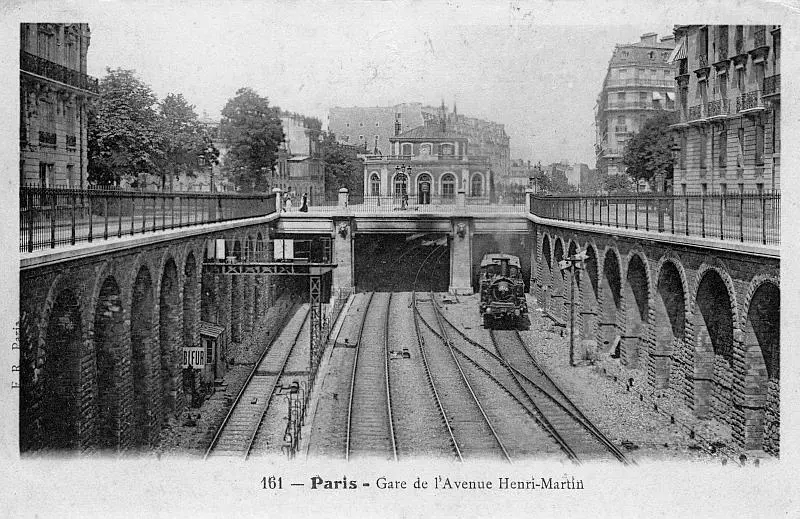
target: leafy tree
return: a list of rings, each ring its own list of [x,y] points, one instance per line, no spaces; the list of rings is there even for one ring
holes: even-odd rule
[[[322,156],[324,163],[324,170],[326,190],[326,197],[334,198],[339,189],[343,187],[348,189],[351,197],[357,197],[363,195],[363,181],[364,169],[362,161],[358,159],[356,150],[351,146],[344,145],[336,141],[335,134],[327,132],[323,134],[322,147]]]
[[[90,105],[88,116],[88,174],[90,182],[97,185],[119,185],[123,180],[135,187],[141,186],[146,176],[158,173],[158,165],[163,158],[162,142],[163,136],[156,105],[157,98],[149,86],[137,78],[133,70],[106,68],[107,75],[100,80],[100,97]]]
[[[673,122],[674,117],[673,113],[664,113],[647,120],[639,131],[626,144],[622,159],[623,164],[627,167],[627,174],[637,180],[642,179],[652,184],[657,174],[662,174],[664,179],[672,178],[673,172],[673,161],[671,149],[672,140],[668,126]]]
[[[603,181],[603,189],[610,194],[628,194],[634,192],[634,181],[626,174],[616,174],[614,175],[608,175]]]
[[[229,178],[241,191],[269,191],[269,177],[277,161],[278,148],[284,140],[279,108],[270,106],[267,98],[261,96],[251,88],[246,87],[238,90],[235,97],[228,101],[222,112],[223,117],[220,126],[220,135],[228,150],[224,163],[224,170]]]
[[[193,105],[189,104],[181,94],[170,93],[159,105],[163,135],[163,149],[164,153],[160,170],[161,176],[161,188],[165,190],[167,177],[169,177],[171,191],[173,184],[173,180],[184,174],[194,177],[199,166],[213,163],[219,154],[199,122]]]

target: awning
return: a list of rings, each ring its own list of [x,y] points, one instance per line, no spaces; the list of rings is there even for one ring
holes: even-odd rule
[[[685,59],[687,56],[686,41],[684,38],[679,44],[673,51],[667,61],[670,63],[672,63],[678,60]]]
[[[674,94],[669,92],[666,92],[666,94],[667,100],[672,101],[674,101]]]
[[[652,94],[652,99],[655,100],[661,100],[662,98],[659,92],[654,91]]]

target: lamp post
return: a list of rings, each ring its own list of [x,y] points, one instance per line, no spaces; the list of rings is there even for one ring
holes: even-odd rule
[[[570,347],[569,352],[570,366],[575,367],[574,350],[574,334],[575,318],[574,299],[575,273],[576,269],[580,270],[584,268],[584,262],[587,256],[585,251],[577,250],[575,254],[564,259],[559,262],[559,266],[561,270],[570,270]]]
[[[401,185],[402,187],[400,195],[401,197],[401,209],[407,209],[408,187],[408,182],[410,182],[411,175],[412,171],[412,166],[403,163],[395,166],[396,175],[395,178],[402,173],[407,181]]]

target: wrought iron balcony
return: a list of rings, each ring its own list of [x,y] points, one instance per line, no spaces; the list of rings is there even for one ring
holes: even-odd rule
[[[705,114],[705,107],[706,106],[702,105],[689,106],[687,120],[692,121],[701,119],[705,119],[706,115]]]
[[[729,115],[730,108],[730,104],[728,99],[721,99],[713,101],[707,103],[706,108],[707,117],[718,117],[725,116]]]
[[[775,95],[780,93],[780,74],[775,75],[764,78],[763,84],[762,95],[765,96]]]
[[[22,71],[45,77],[52,80],[63,83],[76,88],[97,94],[99,93],[99,84],[97,79],[77,71],[24,51],[20,51],[20,67]]]
[[[736,111],[740,112],[752,110],[763,109],[764,108],[760,90],[755,90],[757,91],[748,92],[737,97],[736,102]]]

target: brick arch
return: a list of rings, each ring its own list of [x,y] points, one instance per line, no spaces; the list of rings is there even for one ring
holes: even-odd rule
[[[142,262],[136,270],[135,277],[131,285],[130,296],[131,375],[133,382],[133,411],[132,422],[134,447],[143,447],[151,444],[158,435],[158,414],[156,402],[159,400],[157,390],[160,365],[158,358],[158,337],[155,331],[155,283],[151,269],[146,263]]]
[[[97,277],[96,297],[92,298],[93,317],[93,338],[97,371],[97,392],[96,403],[97,423],[95,443],[100,450],[117,451],[125,446],[131,405],[132,383],[129,367],[130,365],[129,344],[126,337],[126,320],[128,313],[122,305],[123,289],[109,268],[103,268]]]
[[[688,284],[684,268],[677,255],[665,255],[660,258],[655,271],[655,289],[653,295],[653,315],[654,345],[649,370],[651,383],[657,388],[666,388],[671,384],[677,387],[681,382],[681,375],[686,375],[688,369],[684,357],[685,340],[687,323],[686,318],[690,301]]]
[[[732,397],[734,390],[734,352],[737,348],[735,341],[739,321],[736,295],[732,280],[725,269],[704,262],[696,274],[695,294],[692,309],[692,318],[693,340],[690,346],[694,356],[694,367],[693,402],[696,414],[700,417],[714,416],[724,422],[729,422],[729,415],[733,409]]]
[[[778,277],[767,274],[759,274],[750,282],[744,302],[741,328],[743,332],[743,376],[742,393],[744,420],[742,435],[745,449],[760,449],[773,454],[779,454],[780,430],[780,290]]]
[[[243,277],[243,313],[242,326],[244,335],[248,335],[252,330],[255,324],[255,277],[249,275]],[[250,231],[245,234],[244,243],[244,255],[247,261],[254,261],[255,240]]]
[[[180,401],[182,382],[179,366],[181,352],[180,348],[183,322],[180,283],[181,277],[174,256],[170,253],[161,269],[157,289],[159,301],[158,316],[160,373],[159,382],[155,387],[160,388],[161,406],[165,415],[178,410]]]
[[[540,304],[546,314],[548,311],[552,289],[551,285],[553,260],[552,257],[552,239],[549,233],[545,232],[542,237],[540,249],[540,261],[538,262],[540,266],[540,283],[542,287]]]
[[[242,339],[242,316],[243,312],[242,297],[242,281],[240,275],[230,275],[230,326],[231,340],[239,343]],[[237,235],[233,245],[233,250],[232,252],[234,256],[241,257],[243,248],[242,245],[241,235]]]
[[[598,270],[599,264],[596,245],[592,242],[586,242],[582,248],[588,256],[584,263],[584,269],[580,271],[578,283],[580,306],[580,326],[582,342],[582,349],[587,353],[596,351],[597,347],[598,313]]]
[[[619,337],[619,327],[617,322],[622,296],[622,264],[621,257],[617,249],[612,246],[607,246],[602,255],[601,274],[598,295],[599,318],[598,327],[598,347],[607,353],[612,353],[616,342]]]
[[[632,367],[636,367],[647,345],[647,331],[650,320],[649,316],[651,304],[651,283],[649,271],[649,262],[645,254],[639,249],[628,252],[624,269],[624,281],[622,285],[622,293],[624,313],[624,318],[620,351],[622,362]]]
[[[569,305],[567,283],[564,273],[558,266],[558,262],[566,258],[567,252],[564,246],[564,240],[559,236],[557,236],[553,248],[551,275],[551,308],[549,315],[558,322],[562,324],[565,323],[569,312],[568,303]]]

